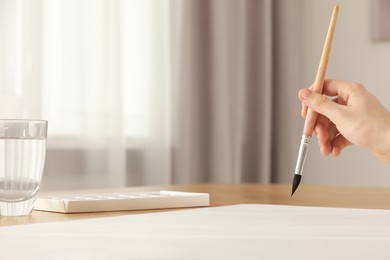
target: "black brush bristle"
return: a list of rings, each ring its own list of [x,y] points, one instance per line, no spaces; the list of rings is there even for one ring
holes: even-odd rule
[[[297,189],[300,183],[301,179],[301,175],[297,174],[295,174],[293,179],[292,188],[292,192],[291,196],[293,196],[293,195]]]

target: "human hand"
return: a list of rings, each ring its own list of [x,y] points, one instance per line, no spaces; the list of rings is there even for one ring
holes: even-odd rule
[[[321,153],[325,156],[331,154],[337,158],[343,149],[352,144],[354,144],[367,149],[380,159],[386,162],[390,163],[390,112],[379,102],[377,98],[366,90],[363,85],[347,81],[331,80],[325,80],[323,88],[323,95],[314,92],[306,88],[299,90],[299,97],[303,103],[302,110],[302,116],[306,118],[307,106],[319,113],[317,119],[314,131],[317,136],[320,146]],[[336,100],[332,101],[326,96],[337,96]]]

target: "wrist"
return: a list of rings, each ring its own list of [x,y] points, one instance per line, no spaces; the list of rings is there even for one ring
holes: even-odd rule
[[[381,160],[385,162],[390,163],[390,112],[389,114],[389,120],[384,120],[384,125],[382,129],[382,135],[378,135],[379,139],[377,142],[378,145],[374,152],[375,155]]]

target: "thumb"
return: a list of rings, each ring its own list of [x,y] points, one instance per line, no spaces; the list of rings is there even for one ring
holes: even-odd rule
[[[330,119],[331,121],[335,122],[339,121],[341,116],[342,110],[342,106],[332,101],[324,95],[311,91],[310,89],[304,88],[305,89],[301,89],[299,93],[299,97],[303,103],[316,112],[324,115]]]

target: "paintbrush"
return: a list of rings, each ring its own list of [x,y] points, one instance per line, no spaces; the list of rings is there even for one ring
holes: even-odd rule
[[[316,121],[317,117],[317,113],[312,110],[308,108],[305,120],[302,137],[300,145],[295,171],[294,177],[292,185],[292,196],[298,187],[300,183],[304,166],[305,160],[309,145]],[[322,53],[314,84],[312,90],[319,93],[322,93],[330,52],[332,42],[337,19],[339,9],[339,5],[334,5],[333,11],[327,34],[324,45]]]

